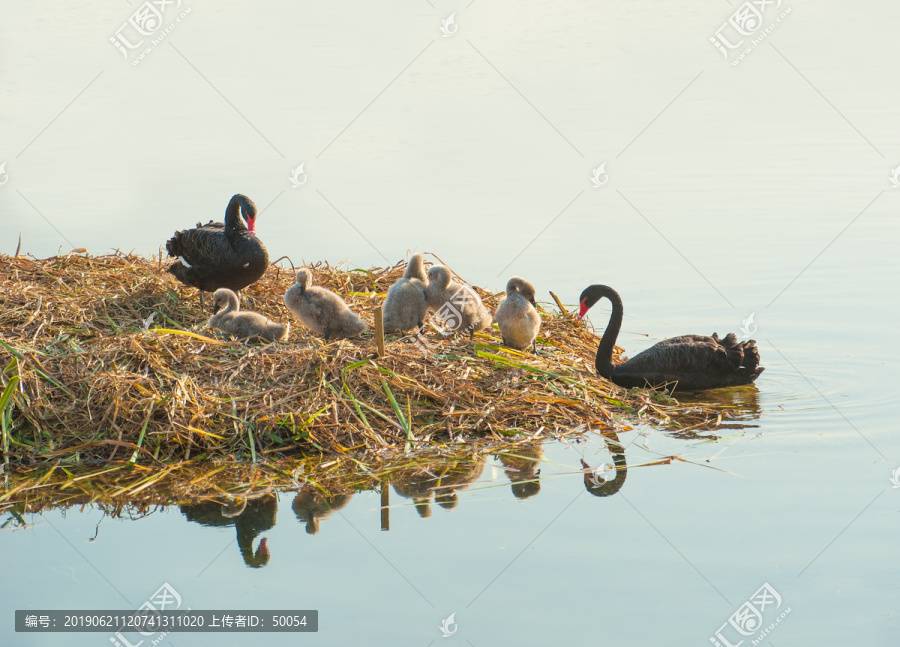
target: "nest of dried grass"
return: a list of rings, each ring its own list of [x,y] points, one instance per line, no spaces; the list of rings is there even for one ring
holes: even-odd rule
[[[700,425],[723,414],[702,405],[683,406],[673,399],[639,390],[629,393],[595,375],[592,363],[599,339],[564,313],[541,308],[540,357],[503,347],[496,329],[468,337],[443,338],[435,328],[425,332],[433,351],[423,354],[414,337],[389,336],[384,356],[378,357],[371,332],[356,339],[325,342],[294,321],[288,342],[263,345],[231,340],[203,327],[210,313],[201,312],[197,292],[179,285],[165,270],[163,259],[117,254],[97,257],[76,253],[44,259],[0,256],[0,414],[3,460],[15,467],[47,461],[68,464],[119,461],[151,465],[186,459],[230,456],[256,462],[275,455],[334,454],[359,460],[475,438],[533,440],[544,434],[573,434],[589,429],[621,429],[639,419],[674,428]],[[389,285],[403,274],[405,264],[387,268],[345,270],[325,264],[312,266],[317,284],[337,291],[370,325]],[[295,278],[290,262],[280,258],[259,282],[243,291],[242,306],[282,322],[290,319],[281,298]],[[478,290],[488,307],[495,309],[501,295]]]

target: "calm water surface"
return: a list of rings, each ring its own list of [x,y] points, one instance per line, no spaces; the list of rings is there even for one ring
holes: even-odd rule
[[[27,528],[1,531],[0,642],[5,645],[110,645],[109,634],[15,634],[12,609],[136,607],[167,581],[193,609],[320,609],[318,634],[174,634],[163,645],[442,644],[441,622],[453,612],[457,631],[445,641],[476,646],[506,644],[708,645],[717,631],[733,644],[755,640],[726,623],[767,582],[781,597],[779,609],[763,608],[763,627],[791,608],[762,645],[897,645],[900,632],[900,572],[894,550],[900,530],[900,492],[889,479],[900,464],[896,327],[900,195],[889,179],[900,160],[894,49],[900,6],[879,0],[860,9],[832,1],[765,6],[766,21],[791,7],[783,21],[736,67],[708,41],[734,10],[725,3],[611,2],[525,5],[511,2],[246,3],[187,0],[165,12],[186,17],[135,67],[108,40],[138,7],[122,3],[4,3],[0,33],[0,134],[0,251],[12,254],[21,231],[23,251],[42,257],[81,246],[98,255],[116,249],[154,254],[175,229],[221,216],[231,194],[243,191],[265,209],[257,226],[273,257],[384,266],[416,250],[436,253],[470,282],[499,291],[514,273],[572,303],[587,284],[603,281],[619,289],[627,309],[620,343],[630,355],[669,335],[738,331],[752,312],[766,371],[755,386],[738,394],[746,427],[716,444],[641,427],[619,435],[625,454],[612,457],[605,439],[593,433],[582,443],[546,441],[540,449],[539,488],[511,482],[502,459],[489,455],[460,477],[460,489],[428,494],[427,477],[412,474],[391,487],[390,531],[382,531],[378,492],[347,493],[329,514],[307,493],[285,492],[232,518],[206,508],[170,507],[139,519],[111,518],[91,506],[26,516]],[[592,465],[625,460],[628,476],[593,497],[576,471],[582,457]],[[293,189],[288,177],[302,162],[306,183]],[[594,188],[591,172],[605,162],[606,183]],[[602,303],[591,313],[599,331],[609,315]],[[264,536],[271,556],[265,565],[254,554]],[[674,454],[690,462],[642,466]]]

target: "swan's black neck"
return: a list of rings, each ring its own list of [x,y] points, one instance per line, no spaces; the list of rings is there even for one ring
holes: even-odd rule
[[[614,374],[614,367],[612,363],[612,356],[616,340],[620,331],[623,317],[623,305],[620,295],[612,288],[605,285],[592,285],[583,291],[579,301],[587,308],[591,307],[604,297],[608,298],[613,306],[609,321],[598,347],[595,363],[596,370],[600,376],[608,378]]]
[[[242,194],[235,194],[231,199],[226,210],[225,227],[226,236],[232,241],[237,237],[249,233],[244,221],[254,224],[257,213],[255,203],[246,196]]]
[[[256,568],[263,566],[269,562],[268,550],[261,545],[254,554],[253,549],[253,543],[258,535],[274,527],[277,510],[275,500],[264,500],[260,502],[251,502],[245,511],[235,519],[235,525],[237,536],[237,542],[241,553],[246,565]]]
[[[260,532],[254,529],[250,529],[237,525],[237,540],[241,554],[246,565],[256,569],[266,565],[269,560],[268,550],[263,547],[262,542],[256,552],[253,551],[253,541]]]

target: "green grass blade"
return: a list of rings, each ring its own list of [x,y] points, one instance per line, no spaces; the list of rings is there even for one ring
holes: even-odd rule
[[[0,396],[0,414],[4,414],[7,406],[20,380],[19,376],[13,376]]]
[[[0,443],[4,456],[4,462],[7,466],[9,462],[9,432],[7,424],[7,406],[10,404],[12,396],[20,380],[19,376],[13,376],[0,396],[0,434],[2,434],[2,441]],[[9,417],[11,420],[11,411]]]
[[[375,433],[368,421],[360,406],[360,402],[352,393],[345,381],[344,386],[344,391],[361,420],[369,431]]]
[[[402,427],[405,431],[408,439],[413,439],[412,436],[411,429],[403,412],[399,406],[387,382],[382,377],[382,385],[394,411],[398,418]]]
[[[22,361],[24,358],[23,356],[2,340],[0,340],[0,345],[4,346],[9,352]]]
[[[252,462],[255,463],[257,462],[257,458],[255,445],[255,441],[253,435],[253,430],[251,426],[248,426],[247,433],[250,445]]]
[[[152,401],[147,416],[142,426],[138,441],[136,443],[138,448],[141,447],[145,437],[146,431],[155,405]],[[136,449],[128,462],[131,466],[136,463],[139,452],[140,451]]]

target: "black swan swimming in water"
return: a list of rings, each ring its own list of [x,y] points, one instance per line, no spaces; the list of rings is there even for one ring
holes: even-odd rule
[[[764,368],[759,366],[760,357],[754,340],[740,343],[732,332],[721,340],[715,332],[713,336],[689,335],[666,339],[617,366],[612,363],[612,352],[621,327],[623,315],[623,303],[618,293],[607,285],[592,285],[584,290],[579,299],[580,305],[578,320],[582,319],[590,308],[604,296],[612,302],[612,314],[599,344],[595,363],[598,374],[620,386],[628,388],[638,387],[666,388],[683,391],[711,389],[750,384],[763,372]]]
[[[238,291],[257,281],[264,273],[268,265],[268,256],[265,246],[256,236],[255,227],[257,208],[253,201],[243,194],[235,194],[229,202],[224,223],[213,222],[191,229],[176,232],[166,245],[169,255],[178,259],[168,269],[178,280],[187,285],[201,290],[201,305],[203,291],[212,292],[220,288]]]

